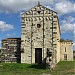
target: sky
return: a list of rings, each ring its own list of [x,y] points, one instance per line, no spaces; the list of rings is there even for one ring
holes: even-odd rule
[[[7,38],[21,37],[21,13],[24,12],[37,5],[38,1],[40,1],[40,4],[47,7],[47,8],[51,8],[50,9],[57,12],[59,20],[60,27],[61,33],[61,38],[66,39],[73,40],[74,46],[74,50],[75,48],[75,38],[74,40],[75,36],[75,0],[0,0],[0,48],[1,46],[1,40]]]

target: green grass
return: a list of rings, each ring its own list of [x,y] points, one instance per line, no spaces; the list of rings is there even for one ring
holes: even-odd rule
[[[23,64],[9,63],[0,63],[0,75],[42,75],[44,73],[54,75],[75,75],[75,71],[74,73],[75,69],[75,61],[62,61],[58,63],[54,69],[55,70],[51,70],[51,71],[47,69],[45,69],[44,65],[40,65],[32,64],[33,65],[29,64]]]
[[[51,71],[52,75],[75,75],[75,61],[62,61],[58,63],[54,70]]]

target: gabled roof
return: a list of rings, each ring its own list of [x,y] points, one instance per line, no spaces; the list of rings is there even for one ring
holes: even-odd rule
[[[22,13],[21,15],[22,15],[28,12],[34,10],[32,9],[36,9],[36,7],[42,7],[43,10],[45,10],[45,9],[53,12],[57,14],[58,13],[42,5],[41,6],[39,1],[38,4],[25,12]]]

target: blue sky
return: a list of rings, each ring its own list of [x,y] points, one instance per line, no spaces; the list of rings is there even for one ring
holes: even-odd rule
[[[38,1],[38,0],[4,0],[0,0],[0,47],[1,45],[1,40],[5,38],[20,37],[21,37],[21,18],[20,16],[21,12],[28,10],[32,7],[36,5],[37,5]],[[59,21],[61,30],[61,38],[73,40],[75,46],[75,39],[74,41],[75,35],[75,0],[39,0],[40,2],[42,6],[43,5],[57,12],[58,14]]]

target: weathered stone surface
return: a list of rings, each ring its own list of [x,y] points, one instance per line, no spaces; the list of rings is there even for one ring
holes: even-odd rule
[[[69,40],[65,40],[60,42],[61,48],[60,47],[61,53],[61,61],[65,61],[63,60],[68,61],[73,61],[73,42]]]
[[[19,62],[20,64],[21,51],[20,50],[21,42],[21,38],[5,38],[7,39],[3,39],[2,42],[2,50],[1,48],[2,53],[0,55],[1,59],[0,57],[0,62],[10,63],[13,62],[11,63],[15,63]]]
[[[60,31],[57,17],[57,13],[41,5],[38,6],[37,4],[36,6],[32,8],[26,12],[22,14],[22,31],[21,40],[24,40],[21,45],[22,48],[24,48],[24,53],[21,53],[21,63],[36,63],[35,60],[36,60],[35,53],[35,49],[37,48],[41,48],[42,50],[42,63],[45,62],[47,61],[45,60],[47,57],[47,49],[50,49],[48,50],[52,49],[52,54],[53,52],[52,57],[53,57],[52,60],[53,62],[51,63],[56,63],[60,61],[60,42],[57,41],[60,40]],[[46,62],[50,62],[49,60]],[[31,55],[30,57],[28,56]]]

